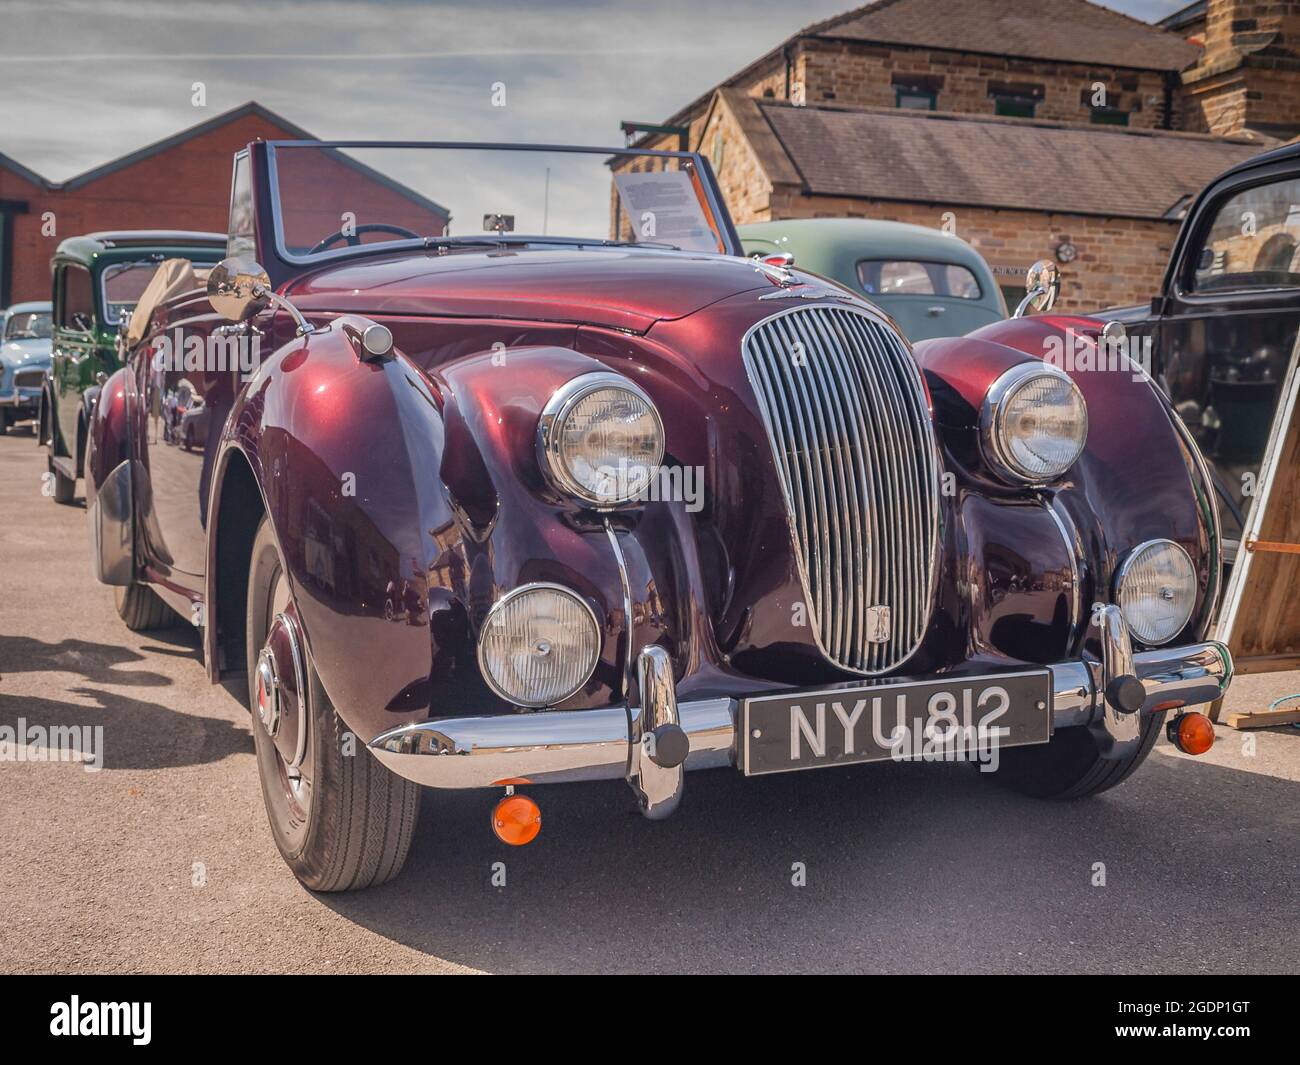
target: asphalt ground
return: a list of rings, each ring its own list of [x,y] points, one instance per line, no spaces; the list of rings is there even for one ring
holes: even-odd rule
[[[392,884],[350,895],[315,895],[302,888],[281,861],[265,822],[247,713],[230,689],[207,684],[194,629],[132,634],[116,618],[112,593],[90,574],[84,505],[60,506],[40,493],[45,461],[32,436],[14,430],[0,439],[0,726],[103,725],[103,768],[94,773],[73,762],[0,761],[0,972],[834,972],[1227,973],[1300,971],[1300,728],[1240,734],[1224,727],[1212,752],[1193,760],[1162,742],[1124,786],[1075,804],[1037,801],[1004,792],[967,765],[886,764],[745,780],[730,769],[689,775],[682,810],[664,823],[643,820],[621,782],[532,788],[543,812],[544,832],[529,848],[508,849],[489,832],[490,793],[425,793],[418,834],[406,870]],[[1300,688],[1300,673],[1239,678],[1228,709],[1256,709]],[[505,886],[494,886],[494,863],[504,863]]]

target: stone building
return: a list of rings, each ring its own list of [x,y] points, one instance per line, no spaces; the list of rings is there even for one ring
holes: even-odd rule
[[[1203,17],[1190,10],[1178,30],[1153,26],[1083,0],[880,0],[802,30],[672,116],[645,144],[675,149],[681,138],[710,158],[738,223],[808,217],[867,217],[912,222],[952,231],[977,246],[1011,293],[1022,290],[1025,269],[1037,258],[1055,257],[1065,277],[1061,307],[1080,309],[1146,301],[1158,286],[1181,219],[1194,192],[1227,167],[1300,131],[1299,2],[1248,3],[1244,0],[1205,0]]]

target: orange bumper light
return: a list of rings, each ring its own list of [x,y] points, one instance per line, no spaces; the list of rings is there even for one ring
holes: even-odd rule
[[[492,828],[497,837],[507,844],[514,846],[526,845],[536,838],[541,829],[541,818],[540,809],[534,801],[526,796],[515,794],[506,797],[499,801],[492,813]]]
[[[1168,737],[1178,750],[1190,755],[1199,755],[1209,751],[1215,740],[1215,732],[1213,724],[1207,716],[1198,712],[1190,712],[1181,715],[1168,725]]]

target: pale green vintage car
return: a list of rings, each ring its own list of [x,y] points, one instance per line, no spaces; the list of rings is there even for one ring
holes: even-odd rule
[[[890,315],[910,341],[960,335],[1008,317],[1006,304],[991,269],[978,252],[961,238],[917,225],[889,221],[858,219],[808,219],[749,224],[737,227],[747,255],[779,263],[788,255],[796,265],[835,281],[865,296]]]

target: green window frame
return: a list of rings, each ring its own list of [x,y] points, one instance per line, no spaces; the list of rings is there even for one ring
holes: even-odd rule
[[[913,87],[895,86],[895,108],[906,109],[928,110],[933,111],[937,109],[937,92]]]
[[[1000,94],[994,97],[996,115],[1008,117],[1034,118],[1038,100],[1031,97]]]
[[[1129,126],[1129,112],[1109,107],[1092,107],[1090,115],[1091,124],[1098,124],[1122,126]]]

